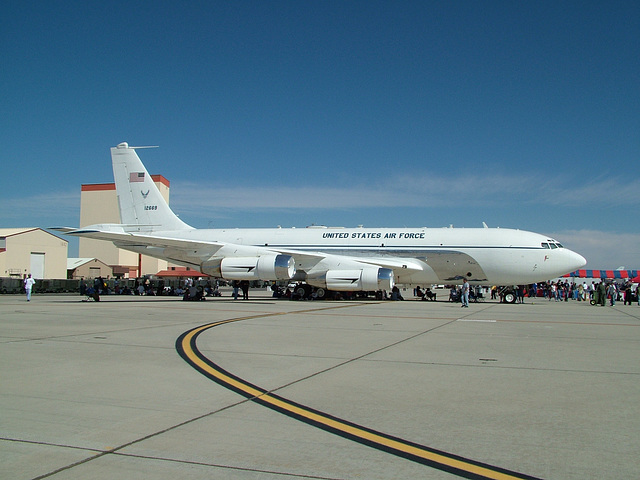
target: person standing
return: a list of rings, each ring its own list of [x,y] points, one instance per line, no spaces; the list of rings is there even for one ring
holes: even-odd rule
[[[624,290],[624,305],[627,305],[627,302],[631,307],[632,303],[632,288],[631,283],[627,283]]]
[[[601,306],[605,306],[606,302],[607,293],[607,289],[605,284],[602,280],[597,286],[597,291],[598,301],[597,303]]]
[[[616,299],[617,295],[617,289],[614,281],[609,286],[607,290],[607,295],[609,296],[610,300],[610,306],[615,306]]]
[[[462,285],[461,290],[461,301],[462,303],[461,307],[468,307],[469,295],[470,288],[469,283],[468,283],[466,278],[465,278]]]
[[[517,288],[516,292],[517,296],[517,303],[522,304],[524,304],[524,296],[525,288],[527,288],[523,285],[519,285],[515,288]]]
[[[242,292],[243,298],[243,300],[248,300],[249,298],[249,291],[250,285],[248,280],[242,280],[240,283],[240,288]]]
[[[24,283],[25,292],[26,292],[27,301],[30,301],[31,298],[32,288],[35,283],[35,279],[33,279],[31,273],[30,275],[29,273],[27,278],[25,278]]]

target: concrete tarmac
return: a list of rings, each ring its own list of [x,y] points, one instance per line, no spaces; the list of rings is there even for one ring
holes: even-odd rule
[[[640,477],[640,308],[636,306],[594,307],[585,303],[536,301],[518,305],[482,302],[465,309],[447,302],[305,301],[272,300],[265,291],[252,291],[248,302],[225,297],[199,302],[184,302],[177,298],[105,296],[100,303],[82,301],[80,296],[35,294],[30,303],[22,296],[0,295],[0,479],[239,479],[441,479],[468,478],[619,479]]]

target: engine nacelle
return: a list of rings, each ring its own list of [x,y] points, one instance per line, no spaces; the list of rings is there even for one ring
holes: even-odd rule
[[[386,268],[367,268],[359,270],[328,270],[322,278],[307,279],[307,283],[330,290],[339,291],[369,291],[386,290],[390,291],[394,285],[394,277],[393,270]]]
[[[216,277],[232,280],[287,280],[291,278],[295,275],[295,261],[290,255],[275,254],[273,255],[265,255],[258,257],[236,257],[212,258],[202,263],[201,267],[201,271],[206,274]]]

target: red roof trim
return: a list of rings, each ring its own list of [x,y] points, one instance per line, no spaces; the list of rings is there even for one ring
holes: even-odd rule
[[[96,184],[81,184],[81,191],[106,191],[115,190],[115,183],[100,183]],[[160,175],[151,175],[154,182],[164,184],[168,189],[170,186],[170,182],[164,176]]]
[[[160,183],[164,184],[168,189],[170,187],[170,183],[168,179],[161,175],[152,175],[152,180],[153,178],[154,182]]]
[[[81,187],[81,191],[100,191],[115,190],[115,183],[104,183],[102,184],[83,184]]]

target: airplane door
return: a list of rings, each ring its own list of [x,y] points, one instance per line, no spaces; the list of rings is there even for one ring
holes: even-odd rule
[[[46,277],[44,277],[45,269],[45,253],[37,253],[31,252],[30,261],[30,272],[33,278],[38,279],[42,279]]]

